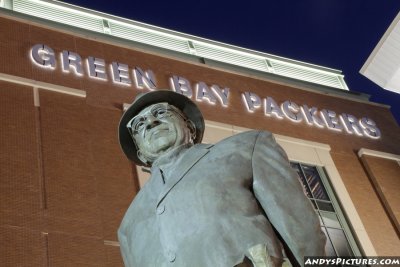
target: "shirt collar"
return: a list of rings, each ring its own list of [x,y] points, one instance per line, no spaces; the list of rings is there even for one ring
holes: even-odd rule
[[[153,162],[152,167],[157,167],[163,169],[163,166],[167,166],[177,161],[181,154],[189,148],[193,146],[193,144],[191,143],[186,143],[173,148],[169,150],[165,153],[163,154],[159,157]]]

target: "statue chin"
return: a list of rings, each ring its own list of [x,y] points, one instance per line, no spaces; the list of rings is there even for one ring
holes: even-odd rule
[[[145,158],[150,162],[154,162],[155,160],[169,151],[175,147],[175,144],[172,142],[171,141],[167,142],[159,142],[162,140],[157,140],[157,141],[150,144],[151,148],[151,149],[147,150],[147,153],[144,154]]]
[[[164,153],[168,150],[174,147],[175,143],[173,139],[174,138],[166,137],[160,137],[154,140],[149,144],[150,148],[149,151],[153,151],[154,154],[156,154],[160,155]]]
[[[188,138],[184,133],[180,134],[173,131],[169,131],[168,133],[162,131],[160,134],[156,133],[151,135],[150,138],[143,142],[141,151],[144,151],[143,155],[147,160],[149,162],[154,162],[160,157],[164,155],[175,148],[186,143]]]

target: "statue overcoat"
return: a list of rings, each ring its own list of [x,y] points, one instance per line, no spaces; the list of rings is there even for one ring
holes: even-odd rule
[[[280,235],[299,263],[303,265],[303,256],[324,256],[325,237],[320,228],[319,220],[310,202],[304,194],[296,173],[291,169],[285,153],[270,133],[263,131],[249,131],[225,139],[214,145],[197,144],[185,151],[178,166],[173,166],[172,175],[163,183],[159,169],[153,166],[151,178],[139,192],[127,211],[121,224],[118,234],[124,262],[127,267],[165,266],[198,267],[230,267],[242,262],[249,248],[258,244],[265,244],[270,256],[282,258],[282,248],[274,230]]]

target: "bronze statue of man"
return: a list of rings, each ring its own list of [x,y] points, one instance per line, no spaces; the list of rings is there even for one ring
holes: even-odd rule
[[[192,101],[183,95],[170,91],[163,90],[149,92],[138,97],[124,114],[119,124],[119,136],[122,149],[128,158],[137,164],[151,167],[151,178],[138,193],[124,216],[118,234],[124,262],[126,267],[167,266],[194,267],[273,266],[281,266],[283,261],[283,242],[300,265],[303,265],[303,256],[324,256],[325,237],[321,230],[319,220],[310,202],[304,194],[296,173],[291,169],[286,155],[270,133],[263,131],[250,131],[227,138],[213,145],[201,144],[204,128],[204,121],[200,111]]]

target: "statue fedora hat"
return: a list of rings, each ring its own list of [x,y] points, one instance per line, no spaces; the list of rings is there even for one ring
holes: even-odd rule
[[[196,135],[194,143],[200,143],[202,139],[205,127],[204,120],[201,112],[194,102],[193,102],[187,97],[181,94],[167,90],[158,90],[145,93],[139,94],[122,116],[119,125],[119,132],[118,130],[120,146],[127,157],[132,161],[139,165],[146,165],[137,157],[137,147],[133,140],[127,127],[127,123],[142,110],[148,106],[161,102],[165,102],[178,108],[187,118],[193,122],[196,128]]]

